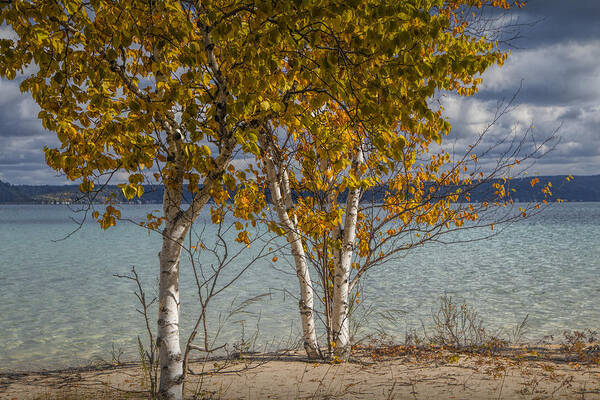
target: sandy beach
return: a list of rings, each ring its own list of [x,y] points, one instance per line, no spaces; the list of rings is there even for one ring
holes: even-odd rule
[[[590,344],[578,350],[578,356],[558,346],[549,346],[505,349],[493,355],[461,353],[432,348],[415,348],[396,346],[357,349],[350,363],[337,364],[308,362],[299,352],[242,356],[234,360],[215,360],[205,363],[195,363],[190,367],[195,374],[187,376],[186,398],[195,399],[439,399],[600,399],[600,369],[598,344]],[[135,363],[125,363],[121,365],[108,365],[85,369],[35,373],[0,373],[0,399],[147,399],[147,383],[144,379],[140,365]]]

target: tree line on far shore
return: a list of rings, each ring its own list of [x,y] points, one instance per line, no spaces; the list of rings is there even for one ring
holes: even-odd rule
[[[11,184],[0,181],[0,204],[50,204],[66,202],[73,203],[85,201],[77,185],[29,185]],[[574,176],[572,180],[566,181],[567,175],[557,175],[553,176],[536,176],[542,182],[552,182],[554,197],[569,202],[600,202],[600,175],[586,176]],[[519,202],[534,202],[543,199],[538,190],[530,185],[531,178],[522,177],[511,180],[510,186],[516,190],[514,199]],[[144,194],[133,203],[137,204],[162,204],[164,189],[162,185],[144,185]],[[127,203],[131,202],[124,197],[121,190],[115,185],[107,185],[105,189],[105,195],[96,199],[97,204],[103,203],[111,192],[117,195],[118,202]],[[487,182],[471,196],[471,202],[479,202],[485,193],[489,191],[494,182]],[[380,189],[372,193],[377,202],[381,202],[384,193]],[[270,199],[270,190],[265,189],[265,198]],[[191,199],[192,195],[188,190],[184,197]]]

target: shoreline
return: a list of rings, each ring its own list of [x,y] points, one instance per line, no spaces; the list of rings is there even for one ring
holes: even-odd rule
[[[478,352],[456,351],[439,347],[390,345],[356,347],[349,362],[337,364],[307,360],[299,351],[244,355],[235,359],[214,358],[204,363],[196,361],[189,366],[195,375],[188,375],[186,383],[186,398],[217,399],[271,398],[278,399],[315,398],[374,399],[404,399],[453,398],[457,399],[520,398],[537,398],[600,399],[600,342],[577,344],[572,347],[556,345],[516,346],[497,349],[482,349]],[[144,379],[140,363],[130,362],[117,365],[92,366],[51,371],[0,373],[0,399],[142,399],[147,398],[148,379]]]

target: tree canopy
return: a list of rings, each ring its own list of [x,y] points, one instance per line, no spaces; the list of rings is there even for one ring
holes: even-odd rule
[[[129,182],[122,190],[129,199],[142,193],[141,183],[153,179],[141,173],[151,167],[160,171],[157,180],[167,182],[181,174],[193,190],[206,179],[207,186],[223,177],[209,174],[230,155],[236,142],[248,153],[258,154],[256,129],[262,121],[274,121],[292,131],[299,124],[306,126],[317,124],[310,113],[332,102],[373,137],[375,146],[387,152],[398,128],[438,140],[450,127],[426,102],[438,90],[457,90],[464,95],[472,92],[479,80],[473,77],[504,57],[491,41],[462,34],[458,11],[466,5],[481,7],[482,1],[431,1],[387,2],[372,1],[206,2],[70,1],[59,2],[39,1],[13,1],[1,4],[0,23],[7,23],[20,39],[1,40],[0,74],[12,78],[29,66],[37,66],[37,71],[25,77],[20,89],[30,92],[41,108],[40,117],[45,128],[56,132],[62,148],[45,150],[48,164],[72,179],[81,179],[84,192],[94,189],[93,178],[118,171],[126,172]],[[234,178],[224,172],[226,183]]]

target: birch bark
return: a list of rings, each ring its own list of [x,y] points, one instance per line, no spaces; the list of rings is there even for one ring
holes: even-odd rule
[[[332,322],[335,340],[334,355],[339,358],[345,359],[349,356],[350,352],[349,311],[349,302],[350,288],[349,281],[356,229],[359,202],[361,194],[361,189],[357,188],[349,191],[347,199],[343,231],[340,232],[341,240],[341,246],[340,255],[334,259],[335,264],[333,296],[333,309]],[[355,165],[354,172],[359,170],[355,167],[363,162],[362,150],[359,148],[357,157],[354,164]]]
[[[159,289],[159,303],[157,337],[157,343],[159,351],[160,373],[159,398],[167,400],[182,398],[183,369],[183,359],[180,347],[179,330],[180,297],[179,292],[179,274],[181,247],[187,229],[180,224],[171,222],[164,228],[162,249],[159,255],[160,268]]]
[[[298,222],[295,216],[290,217],[288,212],[293,206],[288,174],[285,169],[278,175],[274,160],[269,151],[268,140],[263,135],[260,139],[261,145],[264,151],[264,161],[271,192],[272,202],[277,212],[279,220],[285,231],[287,240],[290,244],[300,288],[300,295],[299,308],[302,324],[304,347],[309,359],[315,359],[320,358],[320,351],[316,334],[314,315],[314,293],[301,235],[298,229]]]

